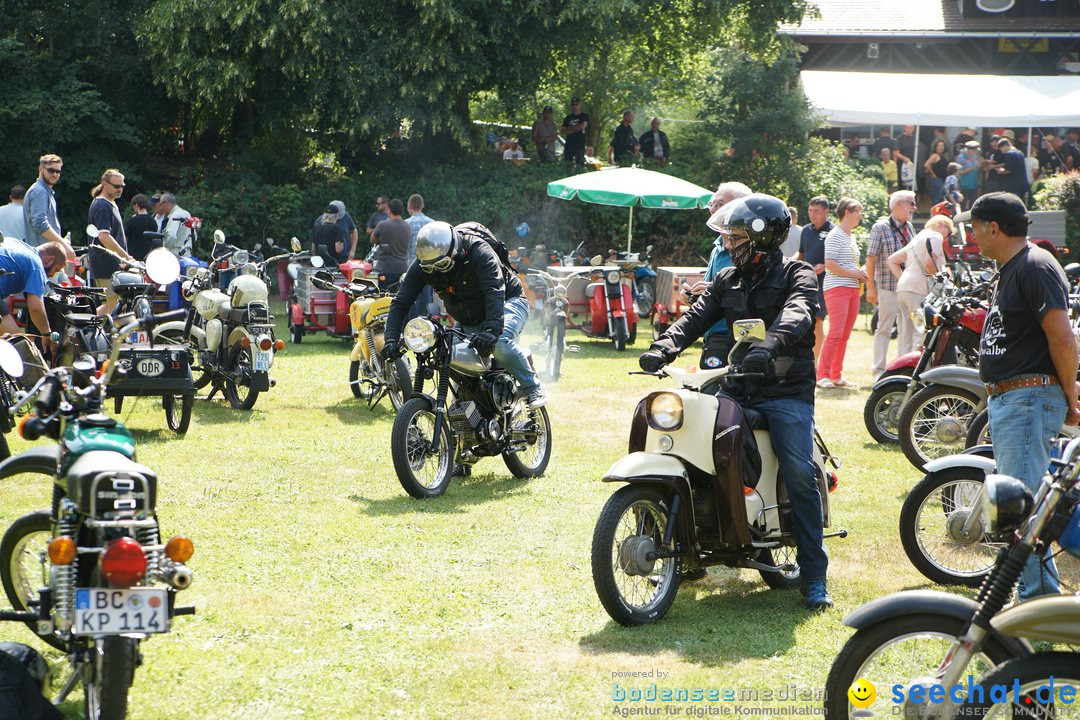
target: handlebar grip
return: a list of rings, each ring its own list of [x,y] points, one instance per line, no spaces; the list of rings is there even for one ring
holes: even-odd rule
[[[48,415],[55,411],[58,404],[59,381],[54,377],[47,377],[39,392],[36,403],[39,415]]]
[[[150,315],[140,320],[140,326],[144,328],[149,329],[159,324],[175,320],[185,319],[188,313],[187,309],[178,309],[155,315]]]

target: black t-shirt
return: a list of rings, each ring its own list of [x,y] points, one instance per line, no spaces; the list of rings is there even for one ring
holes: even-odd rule
[[[125,229],[125,235],[128,241],[128,251],[136,260],[143,261],[148,253],[155,247],[154,242],[144,237],[143,232],[159,232],[157,223],[151,214],[138,214],[129,219]],[[158,241],[157,246],[161,246],[162,242]]]
[[[312,244],[316,246],[317,251],[321,254],[325,262],[336,266],[347,260],[349,241],[344,226],[337,222],[328,223],[320,221],[316,222],[313,228],[311,239]],[[342,243],[342,250],[337,250],[336,245],[337,241]],[[325,251],[318,248],[319,244],[325,247]]]
[[[88,222],[101,230],[107,230],[122,248],[127,249],[125,232],[121,216],[116,205],[103,197],[99,196],[92,201],[88,216]],[[95,279],[102,280],[110,278],[119,268],[119,261],[109,254],[100,250],[94,250],[93,247],[101,244],[97,237],[91,241],[91,251],[89,249],[90,271]]]
[[[831,221],[827,220],[819,230],[809,223],[803,227],[800,240],[800,251],[804,256],[804,260],[812,266],[823,264],[825,260],[824,245],[825,238],[834,226]]]
[[[980,341],[979,356],[980,377],[985,383],[998,382],[1023,374],[1057,375],[1041,323],[1048,310],[1067,308],[1068,285],[1061,267],[1048,252],[1028,243],[1025,249],[1009,260],[1001,270],[996,290]]]
[[[625,155],[634,153],[634,147],[637,142],[632,126],[621,123],[614,132],[611,142],[616,161],[621,160]]]
[[[377,272],[395,278],[407,270],[407,255],[409,242],[411,235],[411,226],[400,218],[392,218],[380,222],[374,230],[373,236],[382,248],[375,264]]]
[[[585,139],[586,132],[569,132],[565,137],[565,143],[564,152],[568,154],[579,154],[584,152],[586,137]],[[563,119],[562,127],[572,130],[584,122],[589,122],[590,119],[587,113],[581,112],[582,113],[568,115]]]

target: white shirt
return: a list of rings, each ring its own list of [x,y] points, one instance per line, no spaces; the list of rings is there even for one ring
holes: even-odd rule
[[[164,235],[163,246],[179,257],[192,254],[191,229],[184,225],[184,220],[191,218],[190,213],[175,204],[173,208],[166,218],[162,231]]]
[[[925,262],[931,256],[939,269],[945,262],[943,247],[944,241],[942,235],[934,230],[925,229],[916,234],[905,248],[907,255],[904,265],[904,269],[897,283],[897,290],[925,295],[929,292]],[[927,248],[928,243],[930,251],[928,255]]]
[[[507,160],[514,159],[524,159],[524,153],[521,148],[516,149],[508,148],[504,152],[503,159]]]
[[[16,238],[25,242],[28,234],[24,214],[24,209],[22,204],[9,203],[0,207],[0,234],[4,237],[11,237]]]
[[[780,248],[785,257],[793,257],[797,255],[799,251],[802,229],[801,225],[792,224],[786,238],[781,245]]]

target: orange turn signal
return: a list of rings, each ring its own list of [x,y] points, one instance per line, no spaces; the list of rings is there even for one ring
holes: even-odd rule
[[[110,359],[105,359],[102,363],[98,370],[97,375],[99,379],[105,375],[110,364]]]
[[[50,541],[48,548],[48,553],[50,561],[53,565],[70,565],[75,558],[77,551],[76,544],[72,538],[68,536],[60,536]]]
[[[273,345],[272,339],[268,336],[261,336],[257,341],[259,349],[263,351],[268,351],[272,349]]]
[[[284,340],[279,339],[275,341],[274,346],[275,351],[279,352],[283,350],[286,344]]]
[[[251,340],[248,336],[243,336],[240,341],[240,346],[244,348],[248,348],[252,345]]]
[[[17,428],[17,433],[20,438],[26,439],[24,432],[24,427],[29,420],[35,416],[31,415],[27,415],[20,419]]]
[[[183,536],[174,536],[168,542],[165,549],[166,556],[175,562],[184,563],[191,558],[194,552],[193,542],[188,538]]]

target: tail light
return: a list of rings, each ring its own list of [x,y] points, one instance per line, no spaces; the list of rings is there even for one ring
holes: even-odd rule
[[[273,341],[268,335],[263,335],[258,338],[257,341],[258,348],[263,351],[270,351],[273,347]]]
[[[240,339],[240,346],[244,348],[248,348],[252,345],[251,339],[247,336],[245,336]]]
[[[834,492],[837,488],[839,483],[839,479],[837,473],[830,471],[826,473],[827,481],[828,492]]]
[[[285,340],[279,339],[274,342],[274,349],[278,352],[284,350],[285,346]]]
[[[142,579],[145,575],[147,564],[147,559],[140,544],[134,539],[127,537],[123,537],[114,540],[109,543],[101,557],[100,563],[101,569],[110,585],[114,587],[130,587]]]

